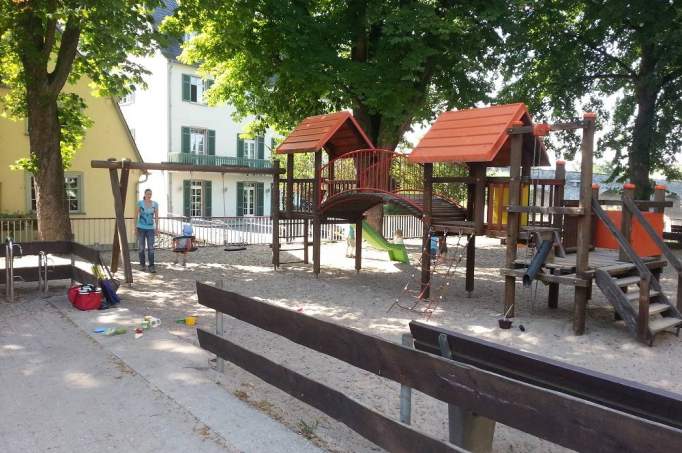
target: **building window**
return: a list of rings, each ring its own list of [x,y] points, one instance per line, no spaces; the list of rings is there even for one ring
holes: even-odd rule
[[[135,93],[134,91],[130,93],[129,93],[121,98],[119,101],[119,105],[123,106],[133,104],[135,99]]]
[[[256,140],[244,140],[244,157],[248,159],[256,159],[257,155]]]
[[[182,97],[183,101],[195,103],[205,104],[204,94],[211,86],[213,82],[210,80],[203,80],[199,77],[191,75],[183,74],[182,77]]]
[[[203,214],[203,189],[201,181],[191,181],[190,204],[190,217],[201,217]]]
[[[198,35],[198,33],[196,32],[188,32],[190,33],[185,33],[183,37],[183,42],[187,42],[189,41]]]
[[[255,184],[251,183],[245,183],[243,189],[243,216],[254,216],[256,203],[255,204],[256,193],[256,189]]]
[[[82,175],[78,174],[65,174],[65,180],[66,202],[68,204],[69,212],[74,213],[79,213],[83,212],[82,185]],[[30,208],[34,213],[37,209],[37,201],[34,177],[30,176],[29,180],[30,186]]]
[[[190,128],[190,153],[194,154],[198,154],[202,155],[207,154],[207,130],[199,128]]]

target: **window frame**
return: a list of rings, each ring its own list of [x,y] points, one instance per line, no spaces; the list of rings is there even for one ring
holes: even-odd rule
[[[209,154],[208,137],[208,129],[206,128],[195,127],[189,126],[189,154],[200,155],[205,156]],[[204,150],[200,153],[193,150],[193,136],[200,134],[203,138],[202,146]]]
[[[242,217],[256,217],[256,207],[257,199],[256,183],[252,182],[243,182],[242,191]],[[249,211],[249,205],[251,213],[247,214],[248,209]],[[247,196],[248,192],[252,195]]]
[[[67,192],[67,199],[69,202],[69,214],[85,214],[84,205],[84,172],[77,172],[69,171],[64,173],[65,181],[64,183],[66,186],[67,178],[74,178],[77,182],[77,195],[75,199],[78,204],[78,209],[73,211],[70,207],[71,198],[69,198]],[[36,209],[34,207],[37,202],[35,195],[34,176],[30,173],[26,173],[26,203],[28,212],[35,213]],[[65,192],[67,189],[65,186]]]
[[[135,91],[131,91],[131,92],[120,98],[118,102],[119,106],[125,106],[134,104],[135,100]]]
[[[204,216],[205,212],[204,195],[205,197],[204,190],[203,181],[199,180],[190,180],[190,195],[189,214],[190,218],[200,218]],[[196,208],[195,204],[198,202],[199,210],[198,208],[199,214],[194,216],[193,213]],[[198,200],[195,200],[195,193],[198,192]]]

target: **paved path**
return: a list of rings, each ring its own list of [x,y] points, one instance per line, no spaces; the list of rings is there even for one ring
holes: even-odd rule
[[[215,384],[216,374],[207,367],[209,355],[204,351],[173,336],[162,328],[147,331],[142,339],[135,340],[131,334],[109,337],[91,333],[95,326],[129,325],[140,320],[137,316],[125,308],[100,312],[78,312],[70,307],[63,296],[11,304],[0,302],[0,449],[4,452],[88,452],[92,451],[181,452],[195,451],[210,452],[311,452],[320,451],[307,441],[265,415],[242,402]]]

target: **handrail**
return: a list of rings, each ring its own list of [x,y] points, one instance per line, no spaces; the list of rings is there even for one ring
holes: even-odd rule
[[[656,232],[653,227],[637,207],[633,199],[627,195],[623,195],[623,199],[624,207],[634,214],[638,221],[666,258],[679,274],[682,270],[682,263]]]
[[[621,247],[633,263],[636,266],[642,277],[648,277],[652,275],[649,269],[635,251],[620,231],[606,213],[601,207],[597,198],[593,196],[592,201],[592,207],[594,212],[610,231]]]

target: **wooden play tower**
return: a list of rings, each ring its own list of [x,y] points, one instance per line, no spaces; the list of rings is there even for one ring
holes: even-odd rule
[[[587,306],[594,281],[632,332],[642,341],[651,344],[657,332],[682,326],[682,317],[678,308],[668,300],[660,286],[659,276],[667,260],[682,277],[682,265],[661,239],[663,208],[670,205],[664,198],[665,190],[659,187],[653,200],[633,201],[631,188],[625,188],[622,200],[611,201],[601,200],[592,185],[593,148],[596,116],[587,112],[582,118],[551,124],[533,124],[525,104],[518,103],[442,113],[414,150],[408,154],[375,148],[351,114],[343,112],[306,118],[276,150],[287,155],[286,179],[282,182],[277,171],[273,191],[273,266],[280,267],[280,222],[297,221],[303,222],[304,262],[308,261],[308,228],[312,225],[314,274],[320,273],[321,224],[330,223],[356,224],[356,271],[361,269],[362,218],[367,210],[379,204],[394,203],[423,221],[421,296],[428,299],[431,275],[430,238],[434,235],[467,235],[465,290],[470,293],[474,288],[476,234],[502,238],[506,244],[505,260],[499,271],[505,278],[504,311],[509,318],[515,314],[517,279],[541,281],[549,285],[548,307],[557,308],[560,285],[574,286],[574,330],[577,335],[584,332]],[[542,137],[554,131],[582,130],[580,195],[577,201],[564,200],[565,163],[557,160],[554,178],[535,178],[531,167],[550,165]],[[295,178],[294,153],[314,153],[313,173],[305,178]],[[466,188],[466,209],[448,195],[453,185]],[[531,246],[545,245],[543,255],[519,256],[518,248]],[[508,167],[508,176],[488,176],[490,168]],[[467,176],[452,176],[452,165],[468,168]],[[618,205],[622,210],[605,212],[602,204]]]

